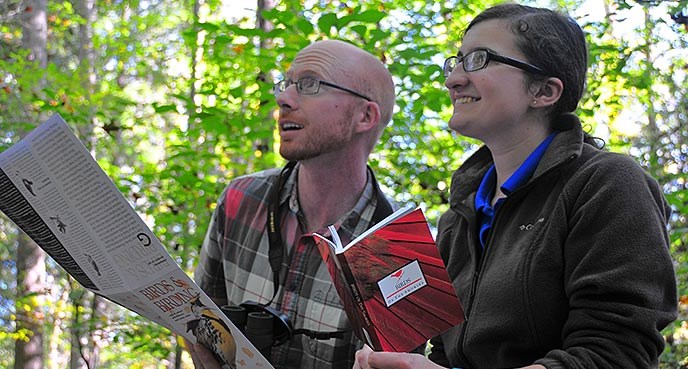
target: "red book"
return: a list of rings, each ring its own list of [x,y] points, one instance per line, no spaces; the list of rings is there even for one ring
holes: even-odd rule
[[[449,278],[422,210],[408,207],[397,211],[343,247],[334,226],[328,227],[333,240],[314,232],[313,237],[327,266],[356,335],[376,351],[408,352],[423,344],[429,339],[464,321],[464,312]]]

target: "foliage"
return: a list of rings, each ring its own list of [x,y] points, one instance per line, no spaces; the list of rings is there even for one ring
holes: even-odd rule
[[[395,77],[398,98],[396,112],[371,161],[386,192],[402,203],[413,202],[424,207],[433,223],[447,207],[451,173],[476,147],[476,142],[455,136],[445,124],[452,111],[439,65],[457,50],[463,28],[476,13],[498,1],[310,1],[284,0],[260,14],[269,24],[258,28],[253,14],[238,16],[225,12],[232,1],[175,2],[168,0],[98,2],[96,22],[88,23],[80,14],[81,0],[48,1],[49,63],[45,73],[26,60],[26,52],[22,49],[20,19],[22,1],[0,2],[0,152],[8,147],[38,123],[40,114],[58,112],[75,128],[101,165],[182,267],[191,274],[216,199],[230,178],[284,163],[276,151],[272,82],[284,72],[298,50],[316,39],[339,38],[358,44],[383,60]],[[670,232],[683,310],[679,320],[664,331],[669,344],[661,362],[664,369],[688,365],[686,310],[688,303],[687,155],[686,100],[686,27],[673,21],[670,15],[688,11],[688,1],[598,0],[607,5],[601,18],[579,12],[583,0],[547,1],[522,1],[530,4],[549,5],[576,15],[587,32],[590,56],[590,75],[587,92],[577,111],[590,131],[606,139],[609,149],[631,154],[661,183],[674,212]],[[117,307],[109,306],[99,334],[112,345],[101,352],[100,367],[166,366],[177,347],[169,332]],[[75,293],[87,302],[91,297],[52,263],[48,269],[50,303],[42,307],[49,327],[70,327],[75,320]],[[15,229],[0,215],[0,319],[5,327],[12,327],[15,302]],[[80,26],[92,26],[91,49],[95,51],[92,80],[79,51],[83,41]],[[11,365],[13,331],[0,331],[0,367]],[[48,330],[62,352],[69,352],[71,331]],[[631,14],[640,14],[641,23],[629,28]]]

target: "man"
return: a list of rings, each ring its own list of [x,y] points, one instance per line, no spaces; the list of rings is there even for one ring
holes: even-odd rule
[[[319,332],[339,332],[341,338],[315,339],[303,334],[295,335],[286,343],[272,348],[269,359],[276,368],[352,368],[355,350],[363,345],[354,337],[326,267],[310,237],[301,239],[302,235],[316,231],[327,235],[326,227],[334,223],[344,244],[392,212],[392,208],[381,192],[367,163],[368,157],[392,116],[395,96],[391,75],[380,61],[369,53],[343,41],[327,40],[313,43],[298,53],[285,76],[274,88],[279,111],[280,154],[291,163],[284,170],[274,169],[234,179],[221,196],[204,243],[195,277],[201,287],[219,305],[238,305],[249,300],[277,308],[289,318],[295,328]],[[209,351],[197,344],[189,348],[197,368],[218,368]],[[266,225],[269,216],[277,220],[273,232]],[[278,261],[276,272],[270,263],[271,251]],[[275,292],[274,280],[280,281]]]

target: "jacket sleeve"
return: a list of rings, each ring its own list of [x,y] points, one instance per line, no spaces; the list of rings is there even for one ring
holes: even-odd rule
[[[661,330],[677,317],[676,279],[669,251],[669,242],[666,226],[670,210],[656,181],[628,157],[615,154],[599,155],[576,173],[565,190],[569,233],[563,245],[564,265],[564,287],[569,303],[569,312],[562,334],[563,344],[561,349],[553,350],[536,362],[550,369],[561,368],[645,368],[656,367],[658,358],[665,346]]]
[[[431,339],[430,342],[431,347],[429,355],[429,359],[433,362],[441,366],[445,367],[449,367],[450,365],[449,361],[445,352],[444,347],[441,336],[438,336]]]

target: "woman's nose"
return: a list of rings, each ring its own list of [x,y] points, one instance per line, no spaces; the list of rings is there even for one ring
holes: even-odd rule
[[[449,74],[446,78],[444,83],[447,88],[451,90],[460,87],[464,86],[468,83],[467,74],[460,65],[457,65]]]

